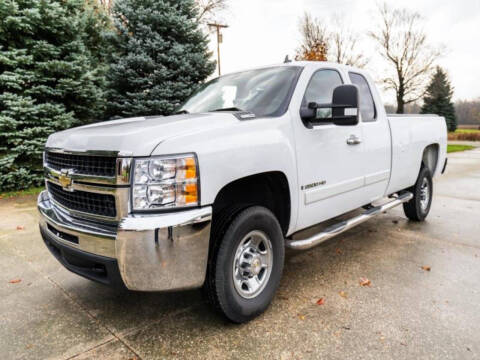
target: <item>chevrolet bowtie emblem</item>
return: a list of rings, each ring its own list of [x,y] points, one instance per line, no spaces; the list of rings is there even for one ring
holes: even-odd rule
[[[62,169],[60,174],[58,180],[60,184],[63,188],[68,190],[70,186],[71,186],[73,182],[71,177],[70,176],[73,172],[73,170],[71,169]]]

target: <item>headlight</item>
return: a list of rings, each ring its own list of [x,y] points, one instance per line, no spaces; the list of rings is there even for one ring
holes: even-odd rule
[[[132,204],[133,210],[145,210],[172,207],[178,207],[195,206],[199,204],[199,188],[198,169],[196,157],[192,154],[184,155],[161,157],[156,157],[134,160],[134,167],[132,191]]]

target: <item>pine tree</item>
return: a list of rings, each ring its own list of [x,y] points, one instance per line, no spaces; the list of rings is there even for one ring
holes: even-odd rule
[[[93,4],[83,0],[0,0],[0,191],[24,188],[42,183],[42,166],[41,155],[48,135],[54,132],[102,118],[105,106],[104,93],[104,67],[99,42],[103,42],[101,34],[108,19]]]
[[[112,12],[115,28],[108,37],[112,45],[109,62],[110,68],[107,74],[108,88],[108,115],[113,116],[167,115],[172,113],[176,107],[195,91],[198,85],[214,71],[215,63],[209,60],[210,56],[207,39],[200,29],[196,20],[197,10],[193,0],[116,0]]]
[[[457,123],[454,105],[452,101],[453,89],[446,73],[442,68],[438,67],[437,66],[436,71],[433,75],[430,83],[427,88],[426,93],[423,99],[424,103],[421,110],[421,113],[437,114],[437,115],[445,117],[448,131],[455,131],[457,127]]]

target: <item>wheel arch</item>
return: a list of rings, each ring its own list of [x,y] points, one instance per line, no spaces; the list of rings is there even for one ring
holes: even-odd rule
[[[286,174],[280,171],[269,171],[255,174],[236,179],[223,186],[217,194],[213,203],[213,216],[234,205],[237,210],[256,205],[265,207],[271,211],[276,217],[280,224],[283,233],[286,234],[289,228],[291,219],[291,200],[289,183]]]
[[[422,166],[426,166],[430,171],[433,177],[437,169],[439,161],[440,147],[438,143],[433,143],[427,146],[426,146],[423,152],[421,162]]]

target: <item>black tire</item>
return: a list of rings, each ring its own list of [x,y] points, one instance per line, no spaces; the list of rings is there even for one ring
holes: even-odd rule
[[[414,197],[409,201],[403,204],[404,213],[410,220],[419,222],[424,221],[428,214],[431,206],[433,193],[433,187],[432,176],[430,171],[427,167],[422,165],[420,172],[415,185],[407,190],[413,193]],[[425,185],[429,186],[426,191],[428,195],[428,199],[429,200],[425,201]]]
[[[221,223],[212,230],[212,245],[206,281],[204,287],[204,292],[211,304],[229,320],[236,323],[246,322],[256,317],[266,310],[272,300],[281,278],[284,262],[284,240],[281,228],[276,218],[270,210],[256,205],[242,210],[232,217],[224,214]],[[273,260],[269,274],[264,281],[264,287],[252,298],[244,298],[234,283],[234,264],[240,243],[245,241],[252,232],[264,235],[270,241],[271,247],[269,251]],[[224,219],[230,219],[229,223]]]

